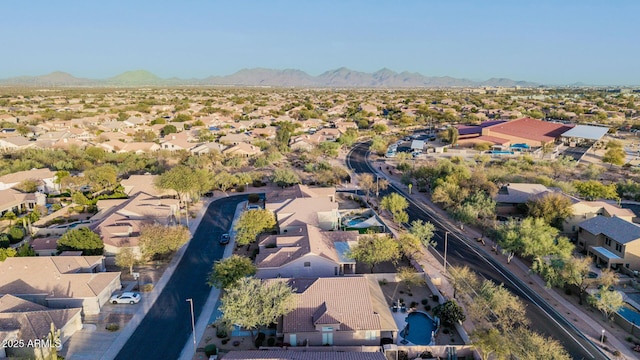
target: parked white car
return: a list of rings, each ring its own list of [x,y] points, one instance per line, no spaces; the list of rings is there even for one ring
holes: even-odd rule
[[[135,292],[125,292],[121,294],[117,294],[113,295],[110,299],[111,304],[134,304],[138,303],[141,299],[141,297],[139,293]]]

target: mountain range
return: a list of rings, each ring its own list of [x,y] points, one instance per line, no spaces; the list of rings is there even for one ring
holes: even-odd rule
[[[200,79],[161,78],[152,73],[145,70],[129,71],[107,79],[97,79],[79,78],[64,72],[54,72],[46,75],[36,76],[23,76],[0,79],[0,86],[59,87],[128,87],[151,86],[253,86],[276,87],[333,88],[434,88],[457,87],[512,87],[516,86],[525,87],[535,87],[541,85],[533,82],[523,81],[517,81],[505,78],[493,78],[483,81],[476,81],[445,76],[439,77],[425,76],[419,73],[403,72],[399,73],[385,68],[372,73],[360,72],[343,67],[327,71],[317,76],[310,75],[303,71],[295,69],[288,69],[280,70],[261,68],[243,69],[233,74],[224,76],[211,76]]]

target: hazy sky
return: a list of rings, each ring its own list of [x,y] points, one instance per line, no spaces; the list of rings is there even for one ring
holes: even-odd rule
[[[386,67],[395,71],[418,72],[428,76],[449,76],[479,80],[500,77],[551,84],[566,84],[570,83],[640,85],[640,29],[637,22],[640,6],[639,0],[554,0],[520,1],[471,0],[359,1],[250,0],[220,1],[209,0],[155,1],[132,0],[78,1],[3,0],[0,4],[0,78],[24,75],[40,75],[60,70],[80,77],[107,78],[129,70],[145,69],[161,77],[201,78],[211,75],[228,75],[243,68],[260,67],[279,69],[296,68],[314,75],[343,66],[356,70],[370,72]]]

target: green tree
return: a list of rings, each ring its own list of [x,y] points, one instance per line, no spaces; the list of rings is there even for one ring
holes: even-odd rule
[[[537,197],[532,200],[527,201],[528,215],[532,217],[540,218],[544,219],[547,223],[561,230],[565,219],[573,215],[573,204],[570,198],[560,193],[552,192],[554,193],[548,193],[540,197]]]
[[[177,129],[175,125],[169,124],[167,125],[165,125],[161,130],[161,136],[163,136],[163,137],[173,133],[177,133]]]
[[[147,259],[151,259],[155,257],[162,257],[176,251],[190,239],[191,235],[188,229],[183,226],[166,226],[158,224],[150,224],[148,225],[143,225],[140,230],[140,235],[139,244],[143,256]]]
[[[11,257],[15,257],[17,254],[16,250],[12,248],[0,248],[0,261],[4,261],[6,258]]]
[[[456,295],[461,292],[465,294],[470,294],[474,289],[478,287],[479,280],[476,274],[470,268],[466,266],[450,266],[448,278],[450,283],[454,290],[453,297],[456,298]]]
[[[18,248],[16,254],[17,257],[31,257],[36,256],[36,253],[34,249],[29,244],[25,242],[19,247]]]
[[[225,193],[229,189],[236,185],[238,178],[232,174],[226,171],[219,171],[213,176],[212,181],[212,186],[217,189]]]
[[[268,326],[277,322],[280,317],[289,313],[295,308],[295,299],[292,288],[287,283],[280,281],[273,281],[266,283],[258,279],[250,277],[245,277],[238,280],[237,286],[233,286],[226,291],[222,297],[220,307],[223,319],[229,323],[238,325],[251,331],[254,338],[255,331],[260,328]]]
[[[444,324],[452,325],[456,323],[462,322],[466,320],[466,315],[465,317],[464,311],[455,301],[451,300],[446,302],[435,307],[433,311],[435,316],[439,317]]]
[[[411,290],[411,286],[422,286],[426,284],[426,282],[422,274],[416,272],[415,268],[411,267],[404,266],[397,269],[397,273],[402,283],[404,283],[408,292],[412,291]]]
[[[626,153],[624,149],[620,147],[611,147],[608,145],[605,153],[602,159],[602,162],[611,164],[611,166],[616,165],[620,166],[624,164],[626,157]]]
[[[380,136],[374,136],[371,143],[370,148],[371,151],[381,156],[385,154],[387,150],[388,145],[388,141],[386,140]]]
[[[496,329],[476,329],[471,332],[470,337],[472,341],[472,345],[479,353],[482,360],[488,360],[492,358],[499,359],[506,359],[509,353],[508,343],[507,339]]]
[[[545,337],[526,328],[522,327],[514,330],[504,342],[504,347],[509,349],[512,357],[522,360],[537,360],[541,359],[558,360],[569,360],[572,358],[566,351],[558,341],[551,338]]]
[[[160,175],[156,180],[155,186],[160,189],[170,189],[176,191],[181,201],[188,203],[187,195],[199,189],[200,183],[196,172],[192,169],[183,165],[178,165]]]
[[[357,139],[358,135],[358,133],[356,129],[348,129],[342,134],[341,134],[337,141],[338,143],[344,147],[350,147],[354,144]]]
[[[332,141],[323,141],[325,142],[321,142],[318,146],[318,149],[321,151],[324,156],[334,158],[338,156],[339,152],[340,144],[336,142]]]
[[[605,199],[609,199],[618,200],[619,196],[617,192],[616,184],[605,185],[598,181],[594,180],[589,180],[587,181],[574,181],[573,185],[579,194],[583,197],[588,200]]]
[[[369,200],[370,193],[376,189],[376,184],[372,174],[368,173],[362,173],[356,175],[356,179],[357,183],[361,190],[365,192],[366,201],[368,202]]]
[[[14,221],[18,218],[17,217],[15,213],[12,211],[10,210],[6,212],[2,217],[3,220],[8,220],[9,222],[9,226],[12,226],[13,222]]]
[[[246,257],[233,254],[231,257],[216,261],[213,266],[212,271],[209,275],[207,284],[222,289],[228,289],[235,283],[242,278],[254,275],[256,273],[257,269],[250,259]]]
[[[133,267],[141,262],[138,256],[135,252],[133,248],[125,247],[127,248],[121,248],[119,252],[115,255],[115,264],[121,268],[129,270],[129,274],[133,274]]]
[[[408,259],[414,258],[415,255],[422,253],[422,243],[418,237],[410,233],[403,233],[398,237],[398,245],[399,243],[401,253]]]
[[[503,284],[497,285],[489,280],[484,280],[477,291],[477,295],[474,299],[470,307],[476,318],[480,317],[491,320],[498,329],[502,331],[510,331],[515,327],[528,325],[525,306],[520,299],[505,288]]]
[[[38,189],[38,183],[36,180],[30,179],[26,179],[14,187],[16,189],[21,191],[25,193],[35,193]]]
[[[396,193],[392,193],[382,198],[380,204],[380,208],[388,211],[392,214],[394,222],[399,224],[408,221],[408,215],[406,211],[409,205],[407,200],[402,196]]]
[[[432,223],[428,222],[424,222],[421,220],[415,220],[411,222],[409,232],[418,238],[423,246],[427,247],[431,245],[432,246],[436,245],[432,240],[435,231],[435,227]]]
[[[117,168],[110,164],[106,164],[85,171],[84,177],[88,180],[95,190],[102,189],[112,190],[117,183]]]
[[[382,124],[375,124],[370,128],[372,129],[374,133],[379,134],[377,135],[384,133],[388,130],[386,125]]]
[[[289,186],[300,183],[300,179],[296,172],[287,168],[283,169],[279,168],[275,169],[272,177],[272,181],[279,186],[284,187]]]
[[[236,242],[240,245],[246,245],[256,240],[256,237],[261,233],[275,227],[276,223],[275,217],[271,211],[264,209],[260,209],[256,210],[246,211],[241,214],[233,229],[236,231]]]
[[[99,235],[87,228],[80,228],[78,229],[73,229],[68,231],[60,237],[57,243],[57,248],[58,252],[69,251],[82,251],[82,255],[86,256],[91,255],[102,255],[104,250],[104,244]]]
[[[281,122],[278,127],[276,131],[276,139],[275,137],[276,144],[279,150],[284,153],[290,151],[289,144],[290,140],[294,130],[295,130],[295,125],[290,122]]]
[[[396,262],[400,257],[400,245],[392,238],[387,234],[382,234],[378,235],[374,234],[360,236],[356,245],[349,250],[349,257],[366,264],[370,266],[372,274],[376,264],[387,261]]]
[[[601,311],[605,320],[610,320],[612,315],[618,311],[624,304],[623,296],[620,292],[616,291],[610,291],[606,286],[601,286],[597,293],[588,297],[588,303],[593,306],[600,311]]]

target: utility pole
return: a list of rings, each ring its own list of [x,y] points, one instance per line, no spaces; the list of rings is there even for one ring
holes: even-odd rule
[[[195,353],[197,346],[196,342],[195,323],[194,314],[193,299],[191,298],[189,298],[185,300],[190,303],[191,316],[191,320],[193,335],[194,353]]]
[[[379,175],[376,175],[376,199],[378,199],[379,195]]]
[[[444,267],[445,273],[447,270],[447,256],[448,238],[448,231],[445,231],[444,244]]]

